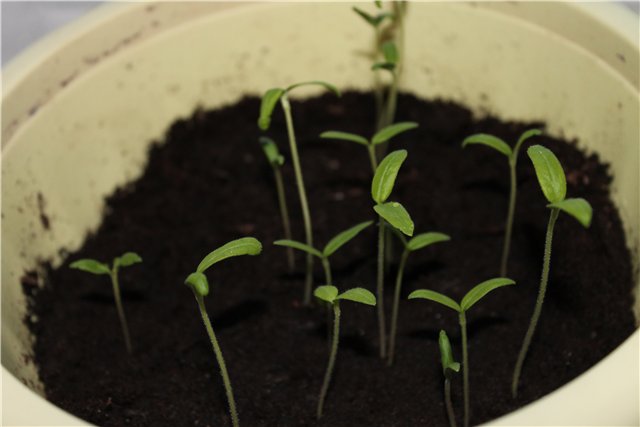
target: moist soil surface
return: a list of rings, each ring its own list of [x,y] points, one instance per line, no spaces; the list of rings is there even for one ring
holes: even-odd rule
[[[457,104],[400,96],[397,121],[414,120],[421,126],[393,140],[392,149],[406,148],[409,153],[390,199],[401,203],[411,212],[417,232],[442,231],[453,239],[410,255],[403,286],[395,367],[388,367],[378,356],[376,308],[348,302],[342,304],[342,329],[336,369],[321,421],[315,420],[315,408],[328,358],[325,309],[302,306],[304,256],[298,253],[295,272],[288,272],[285,249],[271,244],[283,236],[272,173],[258,143],[258,98],[250,97],[218,111],[200,111],[171,125],[164,140],[152,145],[143,177],[108,197],[102,225],[61,267],[40,272],[43,288],[36,286],[33,272],[23,280],[32,315],[26,319],[36,339],[34,355],[48,398],[57,405],[99,426],[230,426],[222,380],[192,293],[182,282],[207,253],[229,240],[252,234],[265,244],[262,256],[227,259],[207,272],[213,290],[205,300],[229,369],[242,426],[447,426],[437,339],[440,328],[448,331],[457,361],[462,358],[457,314],[430,301],[405,299],[412,290],[429,287],[459,300],[472,286],[498,274],[508,196],[508,168],[505,156],[484,147],[461,148],[461,140],[475,132],[493,133],[512,143],[532,123],[507,123],[494,118],[474,119],[469,110]],[[573,142],[543,136],[530,140],[554,150],[566,170],[569,197],[585,197],[595,208],[590,229],[562,213],[556,225],[549,287],[538,329],[523,370],[519,398],[509,396],[512,371],[534,306],[539,283],[548,210],[527,154],[522,150],[518,167],[518,202],[508,274],[518,285],[495,290],[468,312],[472,424],[489,421],[551,392],[593,366],[632,333],[632,269],[619,214],[610,199],[608,168],[594,155],[586,154]],[[357,144],[319,139],[320,132],[331,129],[371,135],[374,112],[371,95],[351,92],[339,99],[328,95],[292,104],[316,239],[322,247],[333,235],[359,222],[374,218],[370,189],[371,172],[365,148]],[[376,230],[372,226],[331,257],[337,287],[375,287]],[[139,252],[145,262],[121,271],[124,307],[132,335],[134,354],[126,353],[108,278],[69,269],[68,262],[87,257],[108,260],[128,250]],[[291,164],[287,162],[283,170],[295,239],[303,240],[301,217]],[[289,159],[284,121],[279,107],[269,133]],[[453,398],[459,424],[462,420],[462,375],[453,381]],[[389,319],[396,266],[393,262],[387,277],[384,304]],[[322,284],[322,270],[316,261],[316,284]]]

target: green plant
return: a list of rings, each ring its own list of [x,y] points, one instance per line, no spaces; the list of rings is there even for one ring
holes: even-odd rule
[[[549,201],[550,215],[546,232],[541,279],[533,314],[522,345],[514,370],[511,388],[513,397],[517,397],[520,374],[540,316],[548,282],[554,226],[560,212],[564,212],[575,218],[585,228],[589,228],[592,218],[592,207],[587,201],[581,198],[566,198],[566,178],[558,158],[548,149],[539,145],[533,145],[526,151],[533,163],[538,181],[545,197]]]
[[[208,254],[200,263],[197,267],[196,271],[188,275],[184,283],[191,288],[196,299],[202,320],[211,342],[220,370],[227,398],[233,426],[238,427],[239,421],[231,384],[225,361],[220,347],[208,316],[204,302],[204,297],[208,295],[210,291],[210,287],[207,278],[204,273],[208,268],[219,262],[231,257],[246,255],[256,255],[260,254],[262,250],[262,246],[259,241],[251,237],[246,237],[229,242]]]
[[[392,317],[390,333],[388,357],[388,365],[390,366],[394,363],[395,343],[397,332],[397,325],[399,308],[399,304],[404,270],[409,254],[424,248],[433,244],[450,240],[449,236],[445,234],[437,232],[429,232],[420,234],[415,236],[408,241],[401,233],[397,232],[398,237],[402,241],[404,248],[400,261],[397,274],[394,295]]]
[[[281,169],[285,161],[284,157],[280,153],[276,143],[270,138],[262,136],[259,140],[264,153],[274,173],[274,176],[279,207],[282,220],[285,238],[291,240],[292,236],[289,216],[285,193],[282,176]],[[287,251],[287,260],[290,271],[293,271],[295,262],[293,249],[289,248]]]
[[[373,208],[379,217],[378,228],[377,285],[376,289],[378,302],[377,310],[379,329],[379,349],[381,358],[386,358],[386,327],[383,302],[384,282],[385,242],[385,222],[407,236],[412,236],[414,231],[414,224],[408,212],[400,203],[387,201],[393,189],[398,172],[407,156],[407,150],[397,150],[387,155],[381,162],[375,172],[372,182],[371,193],[375,204]]]
[[[496,289],[504,286],[516,284],[514,281],[508,278],[493,278],[477,285],[468,292],[467,292],[459,304],[447,296],[431,290],[424,289],[416,290],[409,295],[408,299],[424,299],[433,301],[441,304],[454,310],[458,313],[462,339],[463,361],[463,383],[464,405],[464,426],[469,427],[469,422],[470,410],[469,371],[467,337],[467,326],[466,312],[487,294]]]
[[[399,75],[398,71],[400,58],[396,44],[392,41],[387,41],[382,44],[381,48],[383,53],[384,61],[375,63],[372,67],[372,70],[385,70],[389,72],[391,79],[383,113],[379,119],[377,128],[382,129],[394,122],[397,105],[397,98]]]
[[[368,139],[356,134],[338,131],[329,131],[323,132],[320,136],[321,138],[332,139],[354,142],[365,146],[367,149],[373,173],[374,173],[378,165],[375,151],[375,147],[390,140],[397,135],[407,131],[418,127],[418,124],[414,122],[402,122],[387,126],[374,134],[370,139]]]
[[[258,123],[260,129],[265,130],[269,129],[273,112],[277,103],[281,104],[285,117],[291,154],[303,217],[305,234],[305,243],[313,248],[313,236],[311,219],[299,157],[289,99],[288,94],[296,88],[304,86],[315,85],[319,85],[331,91],[340,97],[340,92],[334,86],[324,82],[318,81],[310,81],[292,85],[286,88],[273,88],[266,91],[262,98]],[[305,288],[303,301],[307,306],[311,301],[311,297],[313,274],[313,256],[308,254],[306,260]]]
[[[444,395],[446,408],[449,421],[450,427],[456,427],[455,415],[454,412],[451,397],[451,378],[454,373],[458,373],[460,369],[460,364],[454,360],[449,339],[445,331],[440,329],[439,336],[439,346],[441,357],[441,363],[445,380],[444,385]]]
[[[508,261],[512,232],[516,203],[517,181],[516,169],[519,151],[523,143],[528,139],[542,134],[541,130],[532,129],[524,132],[517,141],[513,149],[505,142],[501,139],[491,135],[485,134],[477,134],[469,136],[463,141],[462,146],[464,147],[470,144],[481,144],[492,148],[505,155],[508,159],[510,171],[510,193],[503,248],[501,259],[500,275],[505,277],[507,273]]]
[[[111,280],[116,307],[120,322],[124,338],[127,351],[130,355],[132,352],[132,347],[129,330],[122,304],[118,278],[118,274],[120,267],[127,267],[142,262],[142,258],[137,254],[133,252],[127,252],[119,257],[114,258],[111,268],[106,264],[93,259],[80,259],[70,264],[70,268],[76,269],[98,275],[109,275]]]
[[[333,337],[328,365],[325,374],[318,402],[316,415],[318,419],[322,416],[324,404],[331,379],[337,354],[339,340],[340,322],[340,300],[348,300],[372,306],[376,306],[376,297],[368,290],[361,288],[352,288],[340,294],[338,290],[335,286],[327,285],[317,287],[313,294],[319,299],[331,305],[334,313]]]

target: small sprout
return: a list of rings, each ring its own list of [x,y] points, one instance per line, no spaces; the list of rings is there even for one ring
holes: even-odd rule
[[[454,412],[451,397],[451,380],[450,380],[454,373],[458,373],[460,369],[460,364],[454,360],[449,339],[445,331],[440,329],[439,338],[439,347],[441,356],[441,360],[444,378],[445,378],[444,389],[445,403],[450,426],[451,427],[456,427],[455,415]]]
[[[493,278],[477,285],[468,292],[459,303],[445,295],[431,290],[423,289],[414,291],[409,295],[408,299],[424,299],[433,301],[452,309],[458,313],[462,336],[463,364],[463,383],[464,405],[464,426],[469,427],[469,410],[470,406],[469,391],[469,371],[467,341],[466,312],[486,295],[490,292],[501,287],[515,284],[514,281],[508,278]]]
[[[281,168],[285,161],[276,144],[271,138],[261,137],[260,140],[261,146],[266,157],[273,170],[276,185],[276,189],[279,207],[282,220],[285,238],[291,240],[292,238],[291,228],[289,215],[282,176]],[[294,252],[290,248],[287,252],[287,259],[290,272],[294,271],[295,263]]]
[[[209,336],[220,370],[227,398],[233,426],[238,427],[239,421],[231,384],[225,361],[223,357],[222,352],[211,324],[204,302],[204,297],[210,293],[210,287],[207,279],[204,273],[210,267],[219,262],[231,257],[246,255],[256,255],[260,254],[262,250],[262,246],[259,241],[251,237],[246,237],[229,242],[208,254],[200,263],[195,272],[189,274],[184,283],[191,288],[195,297],[205,328]]]
[[[388,366],[392,365],[394,361],[395,349],[395,343],[397,332],[397,327],[399,308],[399,303],[401,292],[404,269],[409,255],[411,253],[436,243],[449,241],[450,237],[445,234],[437,232],[429,232],[420,234],[415,236],[408,241],[404,237],[402,233],[396,232],[404,247],[397,273],[395,290],[394,295],[393,308],[390,333],[388,357]]]
[[[520,351],[514,370],[511,387],[513,398],[517,397],[518,386],[522,368],[540,316],[548,282],[554,226],[560,211],[567,213],[578,221],[583,227],[589,228],[592,218],[592,207],[587,201],[581,198],[574,198],[566,199],[566,178],[562,167],[556,156],[548,149],[539,145],[533,145],[526,151],[533,163],[537,178],[544,195],[548,201],[547,207],[551,209],[546,234],[541,280],[533,314]]]
[[[388,142],[394,137],[409,130],[417,128],[418,124],[414,122],[402,122],[390,125],[382,129],[373,135],[369,140],[359,135],[338,131],[329,131],[323,132],[320,136],[321,138],[332,139],[354,142],[365,146],[367,149],[373,173],[374,173],[378,166],[376,157],[375,148],[377,145]]]
[[[512,232],[516,203],[517,181],[516,169],[519,151],[523,143],[531,137],[542,135],[541,131],[536,129],[532,129],[524,132],[517,141],[513,149],[505,142],[501,139],[491,135],[485,134],[477,134],[469,136],[463,141],[462,146],[465,147],[471,144],[477,144],[486,146],[492,148],[505,155],[508,159],[510,171],[510,192],[509,203],[502,254],[501,259],[500,275],[504,277],[507,273],[508,261]]]
[[[387,349],[386,338],[386,325],[383,306],[384,274],[385,250],[385,222],[409,236],[413,235],[414,223],[406,210],[400,203],[387,201],[393,189],[398,172],[407,156],[407,150],[397,150],[387,155],[381,162],[375,172],[372,182],[371,194],[375,204],[373,208],[379,217],[378,230],[377,285],[376,289],[378,301],[377,311],[379,328],[379,349],[381,358],[385,358]]]
[[[273,88],[266,91],[262,98],[258,122],[258,126],[265,131],[269,129],[273,112],[278,101],[280,101],[285,117],[292,160],[303,217],[306,244],[313,247],[313,239],[312,224],[303,177],[298,151],[288,95],[293,89],[304,86],[311,86],[315,85],[320,86],[340,96],[340,91],[334,86],[328,83],[321,81],[309,81],[292,85],[284,89],[280,88]],[[307,255],[306,262],[305,282],[304,299],[303,301],[306,306],[311,303],[311,296],[313,276],[313,256]]]
[[[361,17],[366,22],[370,25],[376,30],[384,20],[392,17],[392,14],[387,12],[382,12],[374,16],[368,13],[357,7],[352,7],[353,11]]]
[[[127,252],[119,257],[113,259],[112,267],[93,259],[83,259],[75,261],[70,264],[70,268],[76,269],[98,275],[109,275],[111,280],[117,312],[118,314],[127,351],[130,355],[132,352],[132,347],[129,330],[122,304],[119,284],[118,273],[120,267],[127,267],[142,262],[142,258],[137,254],[133,252]]]
[[[352,288],[340,294],[338,290],[335,286],[327,285],[317,287],[313,294],[319,299],[329,304],[333,309],[334,315],[333,336],[329,361],[323,382],[318,402],[317,411],[316,415],[319,420],[322,416],[325,398],[329,387],[334,367],[338,348],[340,324],[340,300],[347,300],[367,305],[376,306],[376,297],[369,291],[363,288]]]

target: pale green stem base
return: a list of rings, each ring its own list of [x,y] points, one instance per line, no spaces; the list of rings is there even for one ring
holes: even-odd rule
[[[505,228],[505,235],[501,260],[500,277],[507,277],[508,261],[512,236],[512,231],[515,211],[516,201],[517,180],[516,179],[516,163],[510,160],[510,194],[508,212]]]
[[[445,400],[446,409],[450,427],[456,427],[455,413],[454,412],[451,397],[451,384],[449,378],[445,378],[444,388]]]
[[[127,322],[123,308],[121,300],[118,277],[118,270],[116,267],[111,274],[111,278],[114,296],[116,307],[120,322],[124,338],[127,351],[130,355],[132,352],[132,347],[129,330]]]
[[[386,326],[384,310],[384,271],[385,253],[384,249],[385,239],[385,225],[384,220],[380,217],[378,225],[379,229],[378,236],[378,248],[377,271],[377,309],[379,332],[379,349],[380,357],[384,359],[386,356]]]
[[[372,169],[373,174],[375,175],[375,174],[378,164],[375,151],[375,146],[371,144],[370,143],[367,147],[370,162]]]
[[[464,406],[464,426],[469,427],[470,411],[470,405],[469,374],[467,333],[466,318],[465,312],[461,312],[459,315],[459,323],[461,328],[463,357],[463,384]]]
[[[554,207],[551,211],[546,234],[541,281],[534,311],[520,351],[514,371],[511,388],[513,398],[517,397],[518,386],[523,364],[525,359],[534,334],[540,316],[548,282],[553,234],[555,223],[559,214],[559,210]]]
[[[338,347],[340,323],[340,310],[339,303],[335,302],[333,305],[334,314],[333,337],[329,361],[323,382],[319,398],[316,415],[319,420],[322,416],[324,404],[329,387],[336,359]]]
[[[209,336],[220,370],[227,397],[233,427],[239,427],[239,421],[231,384],[224,359],[219,345],[209,319],[204,302],[203,297],[198,294],[194,291],[194,293],[204,325]]]
[[[276,185],[278,201],[283,225],[284,235],[287,240],[292,240],[292,236],[289,215],[284,188],[282,176],[280,169],[277,167],[273,167]],[[293,248],[287,247],[286,249],[288,265],[290,272],[293,272],[295,268],[295,260]]]
[[[313,239],[311,219],[308,204],[301,166],[298,152],[290,105],[288,98],[285,94],[280,98],[285,117],[290,145],[291,154],[303,217],[305,236],[305,243],[313,248]],[[313,255],[307,253],[303,304],[310,305],[311,301],[313,281]]]
[[[394,364],[395,346],[397,331],[397,327],[400,297],[401,293],[403,274],[409,253],[409,251],[405,249],[402,255],[397,274],[394,295],[392,317],[390,333],[388,357],[388,367]]]

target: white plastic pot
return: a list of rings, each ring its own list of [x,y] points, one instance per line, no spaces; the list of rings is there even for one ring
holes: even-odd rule
[[[2,306],[3,424],[78,425],[86,424],[41,399],[42,387],[30,358],[32,339],[23,321],[27,309],[19,278],[44,258],[60,263],[60,249],[76,250],[88,232],[99,226],[105,195],[141,174],[150,141],[159,139],[172,121],[190,114],[198,104],[211,109],[237,100],[246,93],[260,94],[268,87],[309,79],[325,79],[343,87],[367,89],[370,74],[367,60],[356,53],[371,46],[370,30],[354,16],[349,4],[325,3],[260,4],[187,2],[150,4],[146,3],[107,5],[42,42],[14,62],[5,70],[2,119]],[[599,152],[602,160],[609,162],[614,176],[612,196],[621,213],[630,247],[637,256],[639,246],[639,61],[637,18],[608,4],[483,2],[475,3],[412,3],[407,23],[406,64],[403,88],[423,97],[442,97],[462,102],[478,112],[489,111],[507,119],[546,121],[550,133],[578,139],[583,148]],[[638,331],[595,368],[548,396],[494,423],[504,425],[638,425]],[[43,208],[51,221],[51,230],[45,230],[38,219]],[[47,205],[38,202],[39,192]]]

